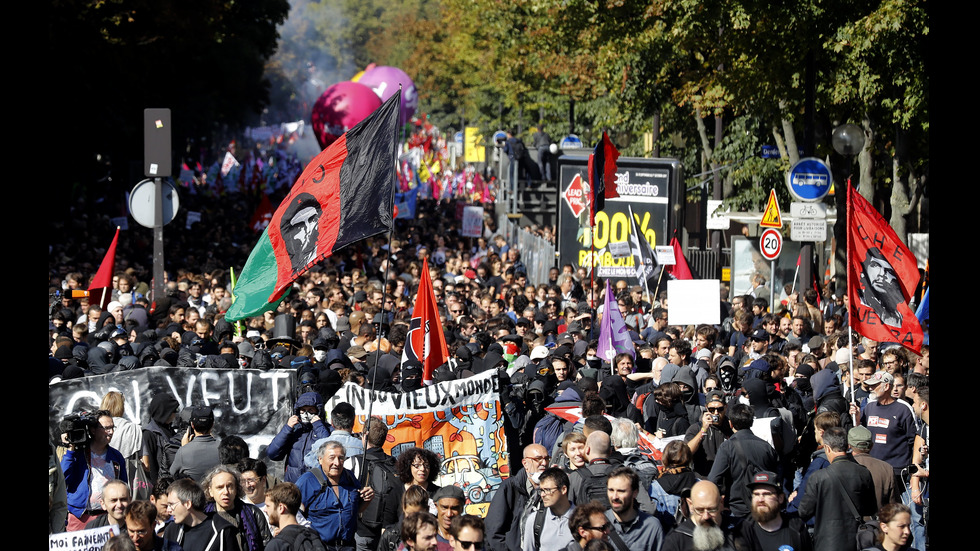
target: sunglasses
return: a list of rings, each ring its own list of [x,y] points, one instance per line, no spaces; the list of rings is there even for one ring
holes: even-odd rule
[[[468,549],[472,547],[477,550],[481,550],[484,546],[484,542],[480,541],[473,541],[455,540],[460,544],[463,549]]]

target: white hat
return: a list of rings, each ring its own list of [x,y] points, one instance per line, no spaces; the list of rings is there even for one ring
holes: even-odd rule
[[[530,355],[530,359],[534,360],[546,358],[549,354],[549,350],[546,346],[540,345],[535,347],[532,351]]]

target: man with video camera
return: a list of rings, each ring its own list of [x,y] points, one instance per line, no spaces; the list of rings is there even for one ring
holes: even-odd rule
[[[93,413],[84,412],[67,416],[62,422],[62,442],[68,448],[61,460],[61,467],[64,473],[69,513],[67,527],[67,531],[83,530],[86,523],[104,512],[102,504],[103,487],[112,480],[128,480],[125,465],[125,460],[119,451],[109,445],[110,436],[100,420],[112,425],[112,416],[108,411],[100,410]]]

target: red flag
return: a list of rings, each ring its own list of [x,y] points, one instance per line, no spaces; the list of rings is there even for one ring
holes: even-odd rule
[[[432,374],[435,369],[449,360],[448,349],[442,327],[426,259],[424,259],[416,300],[414,305],[410,327],[402,355],[402,362],[409,360],[419,361],[423,367],[423,374],[422,378],[424,383],[432,381]]]
[[[89,288],[90,300],[93,303],[97,302],[104,311],[107,307],[112,298],[112,280],[115,269],[114,268],[115,257],[119,234],[119,227],[117,227],[114,237],[107,251],[103,261],[92,281]]]
[[[672,266],[666,266],[668,275],[672,278],[680,280],[699,279],[699,277],[695,277],[688,264],[678,240],[675,236],[671,241],[671,245],[673,249],[676,263]]]
[[[254,213],[250,222],[250,227],[254,230],[252,231],[260,232],[268,226],[274,214],[274,210],[267,194],[262,193],[262,198]]]
[[[602,137],[589,157],[588,164],[589,181],[591,190],[590,201],[590,213],[589,218],[590,226],[594,226],[595,214],[604,208],[604,199],[619,197],[615,181],[616,161],[620,154],[604,131]]]
[[[920,278],[915,257],[899,238],[881,214],[848,184],[848,311],[851,326],[860,334],[881,342],[897,342],[919,354],[923,341],[923,331],[908,303]]]

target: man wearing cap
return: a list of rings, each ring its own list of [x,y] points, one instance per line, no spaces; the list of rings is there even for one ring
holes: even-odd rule
[[[200,483],[209,470],[220,463],[218,448],[219,441],[211,434],[215,419],[212,408],[208,406],[197,406],[190,411],[190,425],[181,440],[181,448],[177,451],[173,462],[170,467],[170,474],[176,478],[189,477]]]
[[[868,469],[871,473],[875,487],[878,510],[884,505],[892,502],[895,494],[895,481],[893,469],[887,462],[872,457],[869,453],[873,446],[873,435],[865,426],[855,426],[848,431],[848,443],[851,449],[851,454],[854,460]]]
[[[912,462],[912,447],[917,430],[914,413],[910,405],[902,400],[898,400],[892,396],[894,377],[886,371],[880,370],[864,382],[873,393],[863,411],[853,404],[850,411],[858,416],[858,423],[866,427],[873,434],[873,446],[869,453],[871,457],[885,461],[892,466],[896,481],[895,489],[904,487],[904,481],[900,478],[903,469],[907,468]]]
[[[776,549],[791,549],[795,551],[812,551],[812,541],[805,523],[796,516],[787,515],[783,510],[786,504],[785,494],[776,474],[769,471],[764,471],[755,475],[747,485],[752,493],[751,518],[746,518],[736,528],[736,537],[739,549],[750,551],[766,551]]]
[[[752,362],[765,356],[768,350],[770,339],[769,334],[763,326],[753,330],[749,337],[750,345],[750,351],[742,360],[740,364],[740,368],[748,367]]]
[[[437,538],[439,551],[452,551],[451,536],[451,528],[453,519],[462,514],[465,501],[465,495],[460,487],[453,485],[449,485],[439,488],[432,497],[437,510]]]
[[[720,445],[730,437],[732,433],[726,415],[725,394],[720,390],[713,390],[706,393],[705,402],[705,410],[700,419],[700,423],[691,425],[684,436],[684,440],[693,454],[693,468],[696,473],[703,478],[709,474]]]

